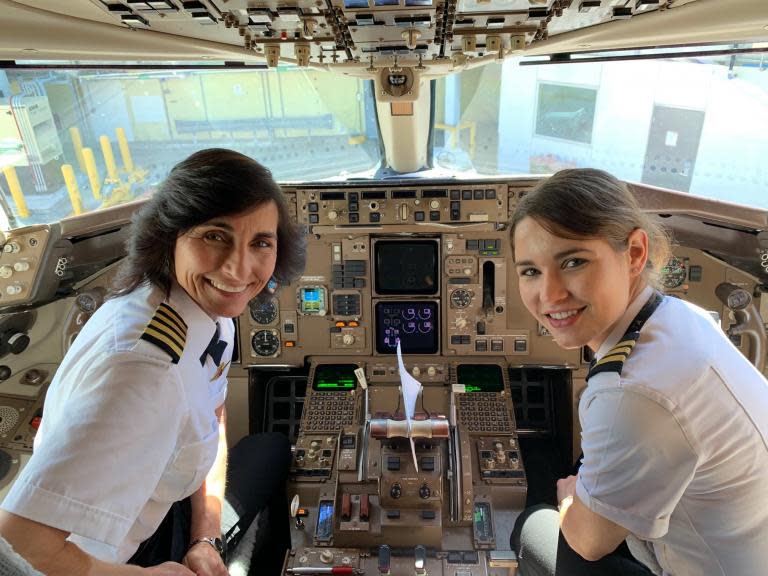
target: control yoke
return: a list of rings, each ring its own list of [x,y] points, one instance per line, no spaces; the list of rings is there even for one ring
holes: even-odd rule
[[[750,360],[761,374],[765,368],[766,332],[762,319],[752,296],[747,290],[733,284],[725,282],[718,285],[715,290],[715,294],[722,303],[732,311],[737,323],[728,328],[727,333],[730,337],[745,334],[750,338],[752,343]]]

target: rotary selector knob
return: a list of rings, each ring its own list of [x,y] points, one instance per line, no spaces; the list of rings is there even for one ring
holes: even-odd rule
[[[20,261],[21,262],[16,262],[13,266],[14,270],[18,272],[24,272],[29,270],[30,266],[28,262]]]
[[[332,551],[328,550],[323,550],[320,555],[320,559],[322,563],[327,564],[331,564],[334,560],[334,555]]]
[[[8,242],[10,243],[6,243],[3,247],[3,252],[8,253],[18,253],[21,251],[21,247],[19,243],[15,242]]]
[[[30,342],[30,337],[22,332],[17,332],[8,337],[8,343],[10,350],[13,354],[19,354],[25,350],[28,346]]]
[[[414,377],[416,377],[420,376],[421,372],[421,370],[418,366],[414,366],[412,370],[412,373]]]
[[[437,200],[432,200],[430,203],[430,208],[434,210],[435,210],[439,209],[440,205],[440,202]]]
[[[433,377],[435,376],[436,372],[436,370],[434,366],[429,366],[427,370],[427,372],[428,376]]]
[[[18,284],[14,284],[6,287],[6,293],[11,296],[14,296],[20,294],[23,290],[22,286]]]
[[[327,215],[329,220],[334,221],[337,219],[338,219],[338,212],[335,210],[329,210]]]
[[[342,341],[344,345],[349,346],[353,344],[354,344],[355,340],[354,334],[346,333],[342,336]]]
[[[402,493],[402,488],[400,484],[396,483],[391,486],[390,491],[390,496],[394,499],[398,499],[401,497]]]
[[[13,270],[11,267],[4,265],[5,266],[0,266],[0,278],[4,278],[5,279],[10,278],[13,274]]]
[[[419,496],[423,499],[428,499],[431,495],[431,491],[428,485],[425,482],[419,489]]]

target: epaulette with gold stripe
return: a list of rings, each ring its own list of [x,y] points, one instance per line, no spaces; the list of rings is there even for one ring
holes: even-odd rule
[[[601,359],[591,366],[587,378],[588,379],[597,374],[603,372],[610,372],[621,373],[624,363],[634,347],[639,336],[639,331],[632,333],[626,333],[621,341],[608,351]]]
[[[150,320],[140,338],[153,344],[169,354],[174,364],[178,364],[184,349],[187,331],[187,325],[178,313],[165,303],[161,303]]]
[[[628,329],[617,344],[612,348],[599,360],[591,365],[587,376],[587,380],[597,374],[604,372],[612,372],[621,374],[625,362],[635,346],[640,335],[640,330],[662,301],[664,297],[658,292],[654,292],[629,325]]]

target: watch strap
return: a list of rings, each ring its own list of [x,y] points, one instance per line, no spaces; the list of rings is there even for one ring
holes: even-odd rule
[[[206,543],[213,547],[219,555],[223,555],[224,549],[222,540],[218,537],[199,537],[190,542],[188,550],[194,546],[200,543]]]

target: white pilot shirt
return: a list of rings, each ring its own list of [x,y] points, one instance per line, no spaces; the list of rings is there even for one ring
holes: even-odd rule
[[[215,333],[215,323],[175,281],[167,301],[159,288],[142,287],[129,294],[106,301],[83,328],[66,355],[47,393],[42,423],[35,440],[34,453],[1,506],[7,511],[71,533],[70,540],[100,560],[120,563],[128,560],[142,542],[154,533],[172,504],[197,491],[214,462],[218,446],[218,426],[215,410],[224,403],[227,389],[226,375],[233,348],[234,328],[231,319],[219,318],[220,338],[228,343],[218,367],[208,355],[203,366],[199,360]],[[178,357],[142,338],[162,302],[171,307],[187,326],[183,352]]]
[[[627,529],[650,546],[664,574],[678,576],[741,576],[763,574],[768,570],[768,493],[764,484],[768,478],[768,382],[734,346],[705,310],[667,295],[642,328],[638,340],[620,373],[602,372],[591,377],[579,405],[584,459],[577,478],[576,494],[589,509]],[[599,360],[616,344],[652,292],[649,287],[637,297],[597,352]]]

